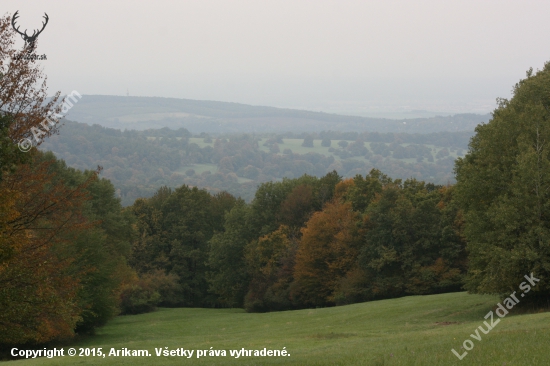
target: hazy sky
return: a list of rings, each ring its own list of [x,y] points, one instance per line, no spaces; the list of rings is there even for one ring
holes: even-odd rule
[[[550,1],[462,0],[391,1],[255,0],[138,1],[134,0],[74,1],[2,1],[4,14],[10,15],[19,9],[21,30],[39,28],[44,11],[49,14],[49,23],[38,39],[38,54],[46,53],[48,59],[43,63],[50,91],[60,90],[65,93],[75,89],[82,94],[126,95],[127,88],[133,96],[155,96],[215,100],[353,114],[391,116],[412,110],[427,110],[439,112],[487,112],[494,109],[496,97],[509,97],[512,87],[530,67],[542,69],[545,61],[550,61]]]

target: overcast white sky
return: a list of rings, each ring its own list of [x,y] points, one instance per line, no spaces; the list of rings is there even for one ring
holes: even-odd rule
[[[49,23],[38,39],[37,53],[48,55],[43,63],[50,91],[60,90],[64,93],[76,90],[83,94],[125,95],[127,90],[133,96],[154,96],[225,101],[351,114],[392,116],[402,112],[419,109],[440,112],[487,112],[495,108],[495,97],[509,97],[512,87],[530,67],[542,69],[545,61],[550,61],[550,1],[463,0],[457,1],[428,0],[420,1],[237,0],[155,1],[118,0],[100,1],[2,1],[3,12],[10,15],[19,9],[21,30],[40,27],[44,11],[49,14]]]

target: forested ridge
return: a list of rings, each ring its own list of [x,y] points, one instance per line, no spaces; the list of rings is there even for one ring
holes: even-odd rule
[[[387,133],[420,133],[472,131],[477,124],[489,121],[490,115],[468,114],[458,114],[451,116],[437,116],[426,118],[388,119],[343,115],[312,111],[248,105],[244,104],[214,101],[153,97],[118,96],[110,95],[84,95],[82,102],[77,104],[68,114],[69,119],[90,124],[96,123],[109,128],[142,130],[168,127],[174,129],[185,128],[195,134],[204,133],[230,133],[234,134],[251,133],[280,133],[291,132],[295,133],[310,132],[318,133],[324,130],[351,132],[356,131],[375,131]]]
[[[501,99],[491,121],[477,127],[466,155],[455,160],[456,184],[438,184],[417,179],[392,177],[381,169],[358,167],[347,171],[350,177],[320,162],[331,157],[304,154],[296,161],[293,152],[279,154],[275,148],[293,138],[274,135],[260,142],[252,135],[213,138],[204,134],[201,148],[186,131],[121,132],[92,126],[87,128],[101,136],[112,134],[120,145],[102,153],[114,140],[88,146],[85,138],[62,142],[78,144],[93,160],[79,162],[80,156],[63,161],[52,152],[43,152],[35,147],[24,153],[16,143],[32,136],[32,128],[45,128],[43,139],[35,143],[43,148],[54,139],[58,129],[71,128],[47,117],[62,110],[64,101],[58,94],[47,100],[44,76],[36,61],[17,58],[8,17],[0,18],[1,67],[0,96],[0,351],[16,345],[37,346],[83,334],[91,334],[115,315],[148,312],[158,307],[243,307],[248,313],[331,306],[405,296],[461,291],[497,294],[505,298],[531,272],[541,281],[520,305],[540,309],[549,306],[550,236],[550,62],[540,71],[531,71],[516,85],[511,100]],[[123,208],[116,186],[129,173],[117,168],[127,166],[137,183],[141,178],[129,168],[141,165],[145,175],[159,169],[177,170],[183,159],[203,159],[206,155],[221,173],[238,179],[263,175],[249,201],[213,185],[217,192],[185,183],[173,188],[160,181],[150,197],[142,197]],[[299,136],[301,149],[309,149],[316,140],[340,154],[411,154],[420,164],[429,152],[419,146],[424,137],[393,134],[355,134],[350,142],[336,131],[324,134]],[[291,166],[300,160],[320,169],[304,175]],[[69,165],[93,161],[107,166],[79,170]],[[451,149],[463,139],[441,135]],[[279,168],[280,179],[273,180],[266,170]],[[449,151],[439,159],[454,164]],[[113,181],[100,176],[102,169],[112,175]],[[272,154],[247,154],[272,149]],[[262,157],[262,168],[252,164]],[[108,165],[119,158],[123,163]],[[191,179],[195,172],[184,172]]]

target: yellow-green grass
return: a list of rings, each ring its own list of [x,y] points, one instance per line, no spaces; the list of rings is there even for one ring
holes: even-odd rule
[[[13,365],[161,365],[174,364],[229,365],[261,365],[282,364],[305,365],[550,365],[550,313],[513,315],[514,309],[487,334],[480,332],[481,342],[469,337],[483,323],[485,314],[496,306],[498,300],[495,296],[452,293],[439,295],[407,297],[338,307],[258,314],[249,314],[239,309],[162,309],[148,314],[118,317],[99,330],[96,335],[75,342],[68,347],[82,348],[101,347],[103,352],[109,352],[111,348],[148,349],[152,357],[69,357],[15,361]],[[155,356],[155,349],[160,347],[211,350],[227,350],[227,357],[196,357],[196,351],[192,358]],[[291,354],[287,357],[231,357],[228,350],[243,349],[286,349]],[[474,347],[461,362],[451,351],[452,347],[462,354],[461,346],[466,339],[473,341]]]

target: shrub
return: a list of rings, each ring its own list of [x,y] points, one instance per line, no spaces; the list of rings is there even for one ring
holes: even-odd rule
[[[181,286],[179,283],[179,277],[173,273],[165,274],[164,270],[156,270],[152,272],[144,274],[142,278],[147,283],[160,295],[160,299],[158,305],[169,307],[178,306],[181,301],[182,294],[181,293]]]
[[[305,137],[303,142],[301,146],[306,147],[314,147],[314,141],[313,137],[309,136],[308,136],[306,137]]]
[[[135,276],[131,282],[124,287],[121,293],[121,299],[120,306],[121,314],[137,314],[149,312],[155,310],[157,305],[170,306],[175,306],[179,304],[178,298],[181,298],[181,287],[178,282],[180,278],[174,274],[166,274],[161,270],[155,270],[151,272],[144,274],[140,277]]]
[[[128,286],[121,292],[121,314],[125,315],[128,314],[137,314],[149,312],[155,310],[157,305],[160,301],[161,296],[157,291],[145,285],[142,281],[137,281],[139,282]]]

